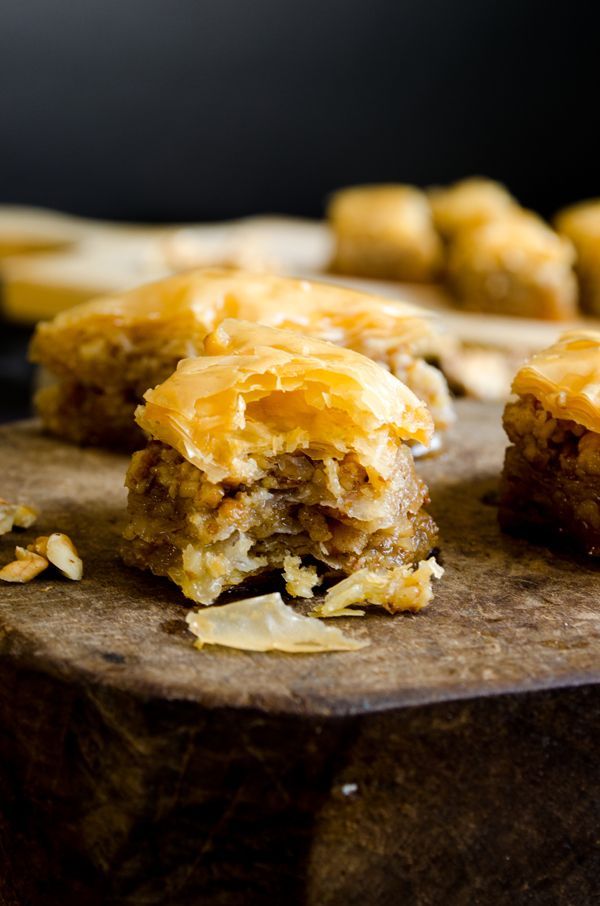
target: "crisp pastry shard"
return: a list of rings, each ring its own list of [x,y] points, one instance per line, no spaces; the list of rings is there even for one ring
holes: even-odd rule
[[[430,282],[435,280],[442,264],[442,245],[433,225],[429,206],[425,193],[412,186],[397,184],[355,186],[340,190],[333,197],[328,207],[327,215],[335,237],[335,249],[331,267],[333,271],[344,274],[376,278],[401,280],[409,282]]]
[[[512,445],[507,450],[502,479],[499,515],[502,528],[517,533],[557,538],[591,556],[600,556],[600,331],[574,331],[566,334],[554,345],[531,358],[519,371],[513,383],[513,391],[518,397],[505,408],[504,426]]]
[[[521,211],[459,233],[450,245],[447,263],[447,281],[458,306],[467,310],[552,320],[565,320],[575,316],[577,308],[577,287],[573,267],[576,254],[569,240],[558,235],[534,215]]]
[[[270,651],[277,650],[289,653],[315,653],[357,650],[368,645],[367,641],[350,637],[336,627],[329,626],[312,617],[303,615],[284,603],[279,593],[271,593],[188,614],[186,620],[190,629],[197,637],[196,647],[200,648],[208,644],[254,651]]]
[[[182,358],[197,355],[206,335],[228,316],[294,330],[359,351],[389,369],[427,403],[439,431],[443,431],[453,419],[453,410],[444,376],[421,357],[437,332],[432,317],[414,306],[328,285],[267,275],[204,268],[78,306],[58,315],[53,321],[39,325],[31,347],[31,356],[52,374],[56,382],[40,391],[35,402],[47,430],[75,442],[134,448],[144,440],[133,420],[133,411],[147,389],[167,379]]]
[[[576,270],[579,281],[581,305],[584,310],[595,315],[600,315],[600,199],[594,199],[574,205],[559,212],[554,221],[557,231],[572,242],[577,252]]]
[[[309,558],[333,573],[347,574],[361,568],[386,569],[417,562],[429,553],[436,539],[436,526],[422,507],[428,498],[425,484],[416,474],[409,442],[429,443],[434,428],[426,406],[401,382],[364,356],[312,337],[228,319],[205,340],[203,356],[182,361],[171,378],[145,394],[145,405],[137,408],[136,420],[151,438],[144,450],[134,454],[127,477],[129,518],[123,551],[126,562],[169,577],[193,600],[209,605],[225,590],[263,573],[290,565],[289,557]]]

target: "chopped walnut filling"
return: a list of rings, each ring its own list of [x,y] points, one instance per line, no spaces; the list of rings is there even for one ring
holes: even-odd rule
[[[507,405],[504,416],[504,426],[509,438],[519,449],[524,459],[536,468],[544,469],[551,465],[557,467],[566,474],[583,478],[600,475],[600,435],[571,420],[555,419],[533,395],[527,395]]]
[[[172,578],[192,600],[210,604],[224,590],[262,572],[283,567],[287,557],[312,557],[331,571],[347,573],[364,566],[382,568],[414,562],[427,555],[435,542],[436,529],[432,519],[422,508],[427,498],[426,486],[416,474],[409,447],[399,446],[395,470],[388,482],[368,473],[351,453],[340,460],[317,460],[303,453],[285,454],[261,461],[264,476],[252,485],[212,483],[173,449],[154,440],[144,450],[134,455],[127,477],[129,518],[123,555],[126,562]]]

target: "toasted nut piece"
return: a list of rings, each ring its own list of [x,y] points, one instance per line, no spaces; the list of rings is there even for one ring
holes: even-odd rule
[[[14,527],[23,528],[28,528],[34,524],[38,515],[37,509],[24,504],[12,504],[0,497],[0,535],[10,532]]]
[[[33,507],[24,504],[20,504],[15,507],[14,522],[14,526],[25,529],[31,527],[37,521],[38,511]]]
[[[26,583],[30,581],[46,569],[49,565],[46,559],[24,548],[17,546],[15,550],[16,559],[5,566],[0,571],[0,579],[7,582],[20,583]]]
[[[68,578],[76,581],[82,579],[83,569],[83,564],[72,541],[66,534],[60,533],[53,533],[47,539],[46,547],[48,560],[55,566]]]
[[[0,535],[10,532],[13,528],[15,513],[15,506],[9,503],[1,497],[0,499]]]
[[[27,546],[27,550],[31,552],[35,553],[47,559],[47,552],[48,536],[38,536],[35,541]]]

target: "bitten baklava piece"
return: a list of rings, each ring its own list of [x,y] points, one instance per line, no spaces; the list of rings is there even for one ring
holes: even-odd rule
[[[337,273],[410,282],[432,282],[439,272],[442,260],[442,244],[433,226],[429,204],[424,193],[415,187],[405,185],[385,184],[352,187],[338,191],[333,197],[328,207],[327,215],[334,234],[335,248],[331,269]]]
[[[513,212],[520,210],[518,203],[502,185],[492,180],[479,177],[472,177],[460,181],[448,187],[436,187],[429,190],[428,194],[435,227],[446,240],[451,240],[464,230],[474,228],[490,221],[500,219]]]
[[[575,257],[573,246],[567,239],[558,235],[542,221],[528,212],[522,212],[461,232],[450,245],[447,264],[447,281],[458,306],[467,310],[551,320],[562,320],[574,317],[577,309],[577,286],[573,268]]]
[[[294,580],[287,590],[306,596],[319,581],[315,566],[343,576],[361,568],[384,570],[417,563],[431,551],[436,539],[436,525],[424,509],[428,490],[415,471],[410,442],[429,443],[434,428],[426,406],[401,382],[366,357],[313,337],[228,319],[205,340],[203,356],[184,360],[164,383],[145,394],[145,404],[137,409],[136,420],[150,438],[145,448],[134,454],[127,476],[129,517],[123,551],[125,562],[170,578],[194,601],[210,605],[223,591],[271,570],[283,570]],[[307,582],[297,583],[300,568],[306,570]]]
[[[580,203],[561,211],[555,219],[555,226],[559,233],[569,239],[573,243],[577,255],[576,268],[579,284],[581,305],[584,310],[596,316],[600,315],[600,199]]]
[[[600,332],[596,331],[567,332],[555,345],[534,356],[517,373],[512,389],[517,398],[505,407],[504,426],[512,445],[507,449],[502,479],[499,515],[502,528],[519,534],[560,539],[566,544],[594,557],[600,556]]]
[[[422,358],[437,339],[433,318],[416,307],[333,286],[267,275],[225,270],[200,269],[75,307],[37,327],[31,349],[32,360],[41,363],[54,380],[37,394],[36,407],[48,431],[73,442],[133,449],[143,443],[143,434],[132,416],[145,391],[168,378],[182,358],[197,355],[207,334],[228,316],[298,331],[351,348],[377,361],[410,386],[428,405],[439,433],[453,421],[453,409],[444,375]]]

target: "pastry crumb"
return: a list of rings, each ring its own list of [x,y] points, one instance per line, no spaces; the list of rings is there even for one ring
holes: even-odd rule
[[[300,556],[289,555],[284,557],[283,564],[283,574],[286,590],[292,597],[311,598],[314,594],[314,588],[320,584],[322,580],[319,576],[315,566],[303,566]]]
[[[416,612],[427,606],[433,598],[432,578],[440,579],[444,572],[433,556],[426,560],[421,560],[416,569],[406,566],[400,566],[389,569],[374,570],[366,568],[360,569],[329,589],[321,606],[314,612],[314,616],[323,617],[362,615],[362,611],[350,609],[355,605],[375,605],[380,606],[392,614],[402,611]]]

